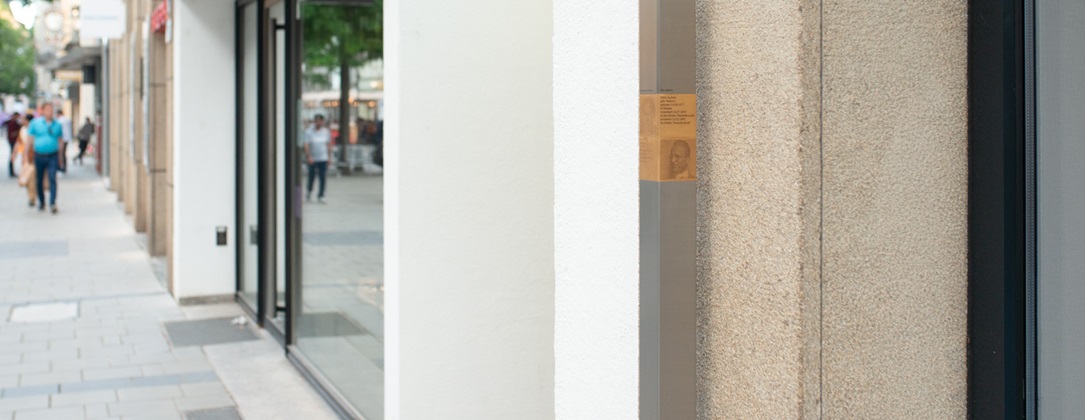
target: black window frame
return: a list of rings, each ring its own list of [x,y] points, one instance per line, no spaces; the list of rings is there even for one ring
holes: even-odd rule
[[[1034,0],[970,0],[968,19],[969,190],[968,195],[969,224],[968,229],[968,417],[975,419],[1036,419],[1036,204],[1034,18]]]

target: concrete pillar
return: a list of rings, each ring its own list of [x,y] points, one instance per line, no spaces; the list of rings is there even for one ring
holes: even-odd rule
[[[967,193],[966,0],[935,0],[902,4],[889,1],[849,0],[826,2],[823,11],[824,63],[823,126],[824,175],[823,380],[824,413],[826,418],[964,418],[966,414]]]
[[[124,185],[123,181],[125,168],[122,162],[127,159],[126,145],[127,131],[126,121],[127,107],[124,94],[126,81],[126,60],[127,50],[123,38],[110,43],[112,64],[111,69],[111,98],[110,102],[111,110],[111,122],[110,139],[111,143],[110,156],[110,167],[111,187],[117,194],[118,200],[123,200],[124,192]]]
[[[172,114],[173,146],[171,160],[173,191],[172,261],[171,266],[174,297],[182,301],[196,298],[230,296],[236,291],[235,265],[236,261],[235,245],[232,240],[221,246],[216,243],[216,228],[227,228],[229,238],[234,238],[236,216],[235,175],[235,104],[234,3],[217,0],[181,0],[174,3],[173,65]]]
[[[955,0],[908,3],[850,0],[827,2],[796,0],[766,4],[702,0],[698,10],[700,185],[699,207],[700,416],[711,418],[964,418],[966,398],[966,92],[966,2]]]
[[[167,156],[167,120],[169,112],[166,91],[166,64],[167,45],[162,34],[152,34],[149,40],[151,44],[149,62],[150,91],[149,96],[150,126],[145,128],[150,132],[150,142],[148,176],[149,202],[145,209],[148,226],[148,252],[156,257],[166,255],[166,231],[168,224],[166,208],[167,200],[166,176]]]
[[[585,1],[555,0],[553,10],[554,31],[553,46],[554,174],[554,214],[555,317],[554,322],[555,414],[562,419],[638,418],[639,217],[638,186],[639,171],[638,140],[639,113],[638,2],[614,0]]]
[[[129,29],[133,45],[132,50],[131,98],[132,108],[132,157],[131,164],[133,169],[131,181],[133,194],[131,202],[134,228],[137,232],[146,233],[148,225],[148,215],[147,211],[150,191],[147,168],[145,160],[147,149],[145,140],[146,110],[143,103],[147,98],[144,81],[145,68],[147,64],[146,47],[147,40],[144,31],[148,6],[148,0],[132,0],[131,6],[134,13],[130,15]]]
[[[549,419],[554,417],[554,278],[552,110],[557,106],[552,99],[551,1],[472,0],[442,3],[423,0],[385,2],[386,146],[385,199],[386,322],[385,419],[463,418]]]
[[[165,139],[160,157],[165,161],[163,175],[163,210],[165,214],[164,227],[164,234],[165,252],[167,264],[167,288],[175,297],[173,259],[174,245],[173,241],[174,233],[174,182],[173,178],[174,170],[174,105],[174,49],[176,44],[171,42],[164,48],[164,91],[163,95],[164,101],[163,108],[164,132],[161,136]]]
[[[136,156],[136,103],[135,90],[138,56],[138,43],[134,21],[136,12],[135,0],[127,0],[127,30],[125,36],[125,50],[123,100],[124,128],[122,126],[124,154],[122,158],[122,164],[124,168],[123,187],[123,200],[125,213],[130,215],[134,212],[137,199],[136,188],[136,169],[134,163]]]
[[[819,104],[819,1],[813,0],[768,2],[703,1],[698,8],[699,197],[698,203],[700,355],[698,362],[700,377],[699,414],[705,418],[817,418],[819,387],[819,223],[820,219]]]

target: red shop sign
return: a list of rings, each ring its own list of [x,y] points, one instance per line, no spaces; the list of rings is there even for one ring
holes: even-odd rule
[[[151,28],[153,33],[164,33],[166,29],[169,18],[169,8],[168,4],[169,0],[164,0],[156,6],[151,15]]]

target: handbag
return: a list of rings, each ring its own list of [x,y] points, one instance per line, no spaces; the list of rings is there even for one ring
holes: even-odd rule
[[[32,178],[35,174],[35,166],[32,164],[26,164],[21,167],[19,173],[18,181],[18,185],[22,187],[26,187],[29,183]]]

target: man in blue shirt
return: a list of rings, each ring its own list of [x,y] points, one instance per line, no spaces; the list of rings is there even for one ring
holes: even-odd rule
[[[49,204],[52,213],[57,213],[56,199],[57,191],[56,172],[63,163],[60,151],[64,146],[62,125],[53,118],[53,104],[47,103],[41,107],[40,118],[35,118],[30,124],[27,130],[29,140],[33,145],[37,194],[39,198],[39,211],[45,211],[45,198],[43,188],[43,177],[48,174],[50,198]]]

